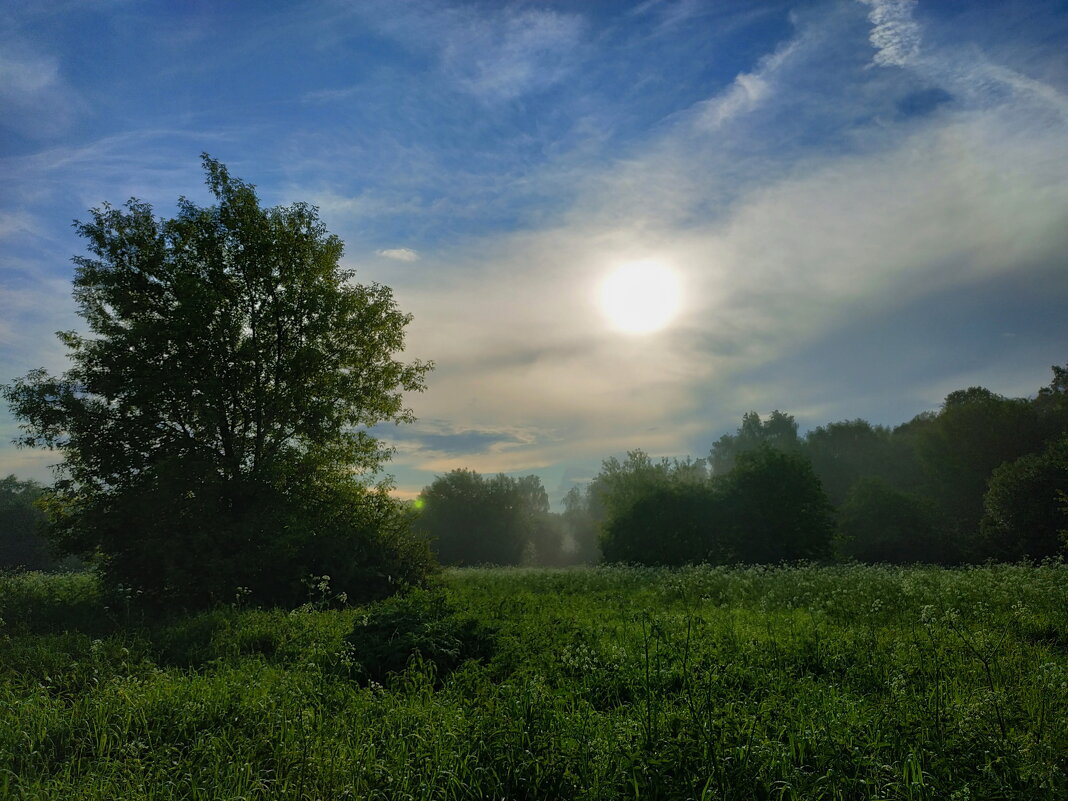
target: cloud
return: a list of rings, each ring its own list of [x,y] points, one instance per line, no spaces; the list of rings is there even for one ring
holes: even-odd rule
[[[510,100],[531,92],[542,90],[560,81],[571,69],[581,40],[582,26],[581,17],[536,9],[504,8],[496,16],[465,14],[448,29],[441,53],[443,65],[467,91],[490,100]]]
[[[874,64],[881,66],[907,66],[916,59],[920,52],[921,34],[920,25],[912,18],[912,12],[918,0],[858,0],[870,8],[869,19],[873,26],[870,34],[869,39],[876,52],[872,60]]]
[[[0,54],[0,92],[5,99],[22,96],[26,97],[49,89],[59,83],[59,73],[58,64],[55,59],[25,54],[22,59],[13,58],[10,54]]]
[[[3,43],[0,60],[0,125],[24,137],[37,140],[53,138],[67,130],[86,110],[85,104],[63,78],[58,60],[53,56],[37,52],[20,42],[10,40]]]
[[[415,250],[408,248],[395,248],[393,249],[381,249],[376,251],[377,254],[389,259],[405,262],[413,262],[419,260],[419,255]]]
[[[698,104],[694,124],[700,129],[707,131],[718,129],[726,122],[745,112],[751,111],[769,98],[772,93],[772,82],[774,74],[780,69],[798,49],[799,41],[794,39],[781,46],[773,53],[762,58],[754,71],[738,74],[732,84],[721,94]]]
[[[366,3],[355,7],[343,6],[345,13],[354,13],[386,35],[419,52],[434,54],[440,73],[447,77],[453,88],[493,103],[515,100],[525,95],[542,91],[562,81],[578,65],[585,26],[582,16],[545,9],[508,5],[476,7],[417,2]]]
[[[852,73],[826,57],[820,32],[803,29],[723,91],[671,120],[659,136],[608,165],[588,169],[582,178],[587,188],[567,214],[551,226],[476,240],[437,252],[432,284],[416,273],[398,296],[415,315],[410,337],[413,353],[439,363],[426,394],[410,400],[417,413],[449,420],[462,429],[480,426],[503,428],[520,418],[541,432],[532,442],[463,455],[462,462],[486,470],[527,470],[560,463],[596,465],[603,456],[640,446],[659,454],[704,453],[717,432],[734,428],[744,411],[777,405],[813,417],[855,404],[848,414],[876,414],[876,422],[898,423],[920,410],[902,404],[928,402],[925,388],[898,387],[894,401],[845,385],[829,400],[788,369],[793,353],[819,360],[837,331],[850,331],[859,343],[875,331],[866,321],[885,318],[932,295],[949,298],[1002,277],[1004,286],[1058,260],[1068,247],[1068,138],[1064,123],[1048,117],[1059,108],[1060,93],[1019,79],[975,102],[955,102],[961,83],[948,80],[951,52],[927,53],[906,71],[866,71],[861,50]],[[594,307],[594,286],[613,263],[657,257],[677,268],[685,281],[687,305],[675,328],[647,339],[629,340],[608,335]],[[801,147],[766,155],[749,143],[770,141],[801,103],[811,113],[852,126],[845,147]],[[928,376],[911,376],[904,349],[894,356],[895,341],[870,339],[868,352],[886,355],[883,374],[925,383]],[[894,117],[897,107],[923,91],[931,96],[922,113]],[[972,59],[969,73],[996,74],[983,59]],[[872,95],[889,116],[870,114]]]
[[[40,222],[27,212],[19,210],[12,212],[0,210],[0,240],[19,235],[39,236],[42,231]]]

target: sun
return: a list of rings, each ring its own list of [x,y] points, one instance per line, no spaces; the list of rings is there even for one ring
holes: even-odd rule
[[[614,328],[632,334],[650,333],[664,328],[676,316],[680,302],[680,284],[676,273],[658,261],[638,261],[621,265],[609,274],[600,285],[598,294],[599,308]]]

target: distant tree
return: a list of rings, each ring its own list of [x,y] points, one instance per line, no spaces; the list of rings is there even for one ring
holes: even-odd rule
[[[865,420],[858,419],[827,424],[811,431],[805,436],[803,452],[809,459],[828,497],[835,506],[843,504],[855,482],[865,477],[882,476],[891,460],[891,431],[885,427],[873,426]]]
[[[539,478],[533,475],[517,479],[501,474],[487,478],[472,470],[458,469],[436,478],[419,496],[420,513],[414,524],[415,530],[426,539],[442,564],[451,565],[493,564],[516,565],[526,560],[553,563],[559,558],[562,535],[560,527],[550,514],[548,498]]]
[[[674,488],[704,486],[708,480],[708,473],[704,460],[653,459],[641,449],[627,452],[627,459],[608,458],[601,462],[601,470],[586,489],[584,519],[597,533],[599,550],[607,561],[631,561],[630,549],[625,557],[612,540],[618,536],[629,536],[631,512],[635,504],[644,503],[643,508],[648,509],[650,503],[649,498],[663,498],[662,493]],[[565,512],[565,519],[582,519],[576,511]]]
[[[260,603],[291,603],[303,598],[302,573],[330,574],[334,589],[360,599],[422,578],[429,563],[392,523],[401,513],[369,479],[391,454],[366,429],[379,421],[411,421],[401,393],[421,389],[428,364],[398,362],[410,316],[400,313],[387,286],[354,284],[352,271],[340,268],[342,241],[327,233],[311,205],[262,208],[252,186],[232,177],[222,164],[204,155],[207,184],[219,205],[202,208],[183,198],[174,219],[157,219],[147,204],[131,199],[122,210],[105,205],[75,229],[87,240],[91,256],[75,258],[74,297],[90,334],[61,333],[73,368],[57,379],[37,369],[2,390],[26,432],[20,444],[58,448],[65,457],[54,492],[67,512],[53,526],[59,543],[70,552],[101,555],[105,579],[139,589],[154,602],[199,606],[232,599],[236,587],[246,587]],[[363,583],[373,573],[389,580]]]
[[[774,410],[765,421],[754,410],[745,414],[741,425],[735,434],[725,434],[712,445],[709,462],[713,475],[724,475],[732,469],[741,455],[765,446],[786,452],[796,452],[801,444],[798,434],[798,426],[793,416]]]
[[[740,455],[734,468],[725,476],[716,479],[721,505],[720,515],[731,532],[723,537],[731,544],[734,557],[741,562],[765,563],[806,559],[820,560],[831,556],[834,530],[834,511],[808,460],[795,453],[782,452],[767,445]]]
[[[548,495],[539,477],[534,474],[514,479],[520,514],[520,525],[522,530],[526,532],[527,543],[523,559],[525,563],[543,566],[560,566],[568,561],[564,551],[566,535],[559,515],[551,513]]]
[[[880,478],[869,477],[860,479],[853,487],[846,501],[839,510],[837,544],[840,555],[863,562],[904,564],[917,562],[940,563],[953,560],[953,554],[949,551],[939,524],[938,513],[933,503],[923,498],[897,491]]]
[[[615,508],[603,524],[602,548],[606,561],[670,565],[704,561],[718,563],[736,562],[765,563],[803,559],[823,559],[830,556],[834,528],[833,509],[807,460],[795,453],[786,453],[766,445],[739,455],[734,468],[726,475],[700,481],[668,479],[648,486],[626,506]]]
[[[1068,435],[1051,443],[1044,451],[1026,455],[997,467],[990,478],[984,501],[984,513],[981,523],[981,531],[986,554],[1001,559],[1015,560],[1027,557],[1037,559],[1068,553],[1068,506],[1065,502],[1068,494]]]
[[[965,550],[976,545],[988,479],[1001,464],[1042,448],[1048,434],[1033,403],[1025,399],[1004,398],[980,386],[949,393],[937,418],[919,433],[917,443],[927,482],[929,495],[938,502],[953,529],[956,545]]]
[[[21,568],[31,570],[48,570],[56,565],[56,558],[49,550],[48,541],[44,535],[46,523],[45,513],[38,503],[46,491],[42,485],[34,481],[22,481],[12,474],[0,480],[0,569]]]
[[[604,559],[609,562],[675,566],[700,562],[722,563],[734,560],[734,543],[727,541],[728,531],[721,520],[723,505],[715,489],[709,484],[683,483],[652,488],[624,511],[606,522],[602,543]]]
[[[563,500],[564,510],[561,515],[566,541],[565,550],[565,561],[572,564],[595,564],[601,560],[602,556],[599,539],[600,533],[599,523],[590,511],[588,486],[575,486],[570,489]]]
[[[613,457],[603,461],[601,470],[591,483],[588,490],[590,514],[599,525],[624,511],[655,488],[683,484],[700,484],[707,480],[706,464],[701,460],[690,460],[684,461],[664,459],[655,460],[639,448],[628,452],[624,461]]]
[[[1068,423],[1068,364],[1063,367],[1054,365],[1050,368],[1053,372],[1053,377],[1049,385],[1041,388],[1036,399],[1036,404],[1043,415],[1053,419],[1049,427],[1054,431],[1063,433]]]

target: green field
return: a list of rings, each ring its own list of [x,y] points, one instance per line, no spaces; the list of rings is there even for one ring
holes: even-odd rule
[[[447,602],[480,625],[427,615],[440,601],[388,607],[408,630],[361,652],[344,639],[355,625],[373,640],[375,609],[332,610],[317,602],[294,612],[233,608],[146,624],[121,601],[102,600],[90,576],[7,575],[0,580],[0,797],[6,799],[616,799],[1068,799],[1068,565],[1049,563],[964,569],[851,567],[530,570],[472,569],[445,573]],[[455,650],[441,632],[478,633],[478,651]],[[405,642],[422,642],[422,658],[408,660]],[[408,668],[386,676],[389,660]]]

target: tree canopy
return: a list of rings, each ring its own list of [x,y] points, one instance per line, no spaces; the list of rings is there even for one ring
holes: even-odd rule
[[[47,523],[46,516],[40,502],[45,494],[45,488],[36,481],[22,481],[12,474],[0,480],[0,569],[52,570],[61,567],[74,567],[78,560],[58,560],[49,546],[49,542],[45,535]]]
[[[90,255],[75,258],[74,298],[89,333],[61,332],[72,367],[59,378],[37,369],[3,389],[23,427],[22,445],[54,447],[64,454],[54,493],[62,510],[56,531],[62,545],[74,552],[97,555],[107,578],[156,597],[196,604],[224,599],[241,585],[267,600],[288,600],[300,586],[296,570],[337,574],[340,566],[328,562],[362,549],[362,571],[380,559],[387,582],[404,577],[400,529],[387,521],[394,515],[371,478],[391,454],[365,429],[381,421],[411,421],[401,394],[421,390],[429,364],[398,361],[410,317],[398,310],[388,286],[356,284],[353,271],[339,267],[343,243],[325,230],[315,208],[303,203],[263,209],[252,186],[231,176],[222,164],[204,154],[207,184],[218,205],[201,207],[182,197],[174,219],[157,218],[148,204],[132,199],[119,209],[106,204],[74,227],[87,242]],[[343,589],[357,596],[368,588],[352,586]]]
[[[426,538],[440,561],[448,565],[498,564],[515,565],[525,561],[551,564],[558,560],[562,545],[562,530],[556,518],[551,515],[548,497],[539,478],[535,474],[515,479],[504,474],[486,477],[472,470],[457,469],[438,477],[422,491],[417,501],[418,513],[414,523],[416,531]]]

